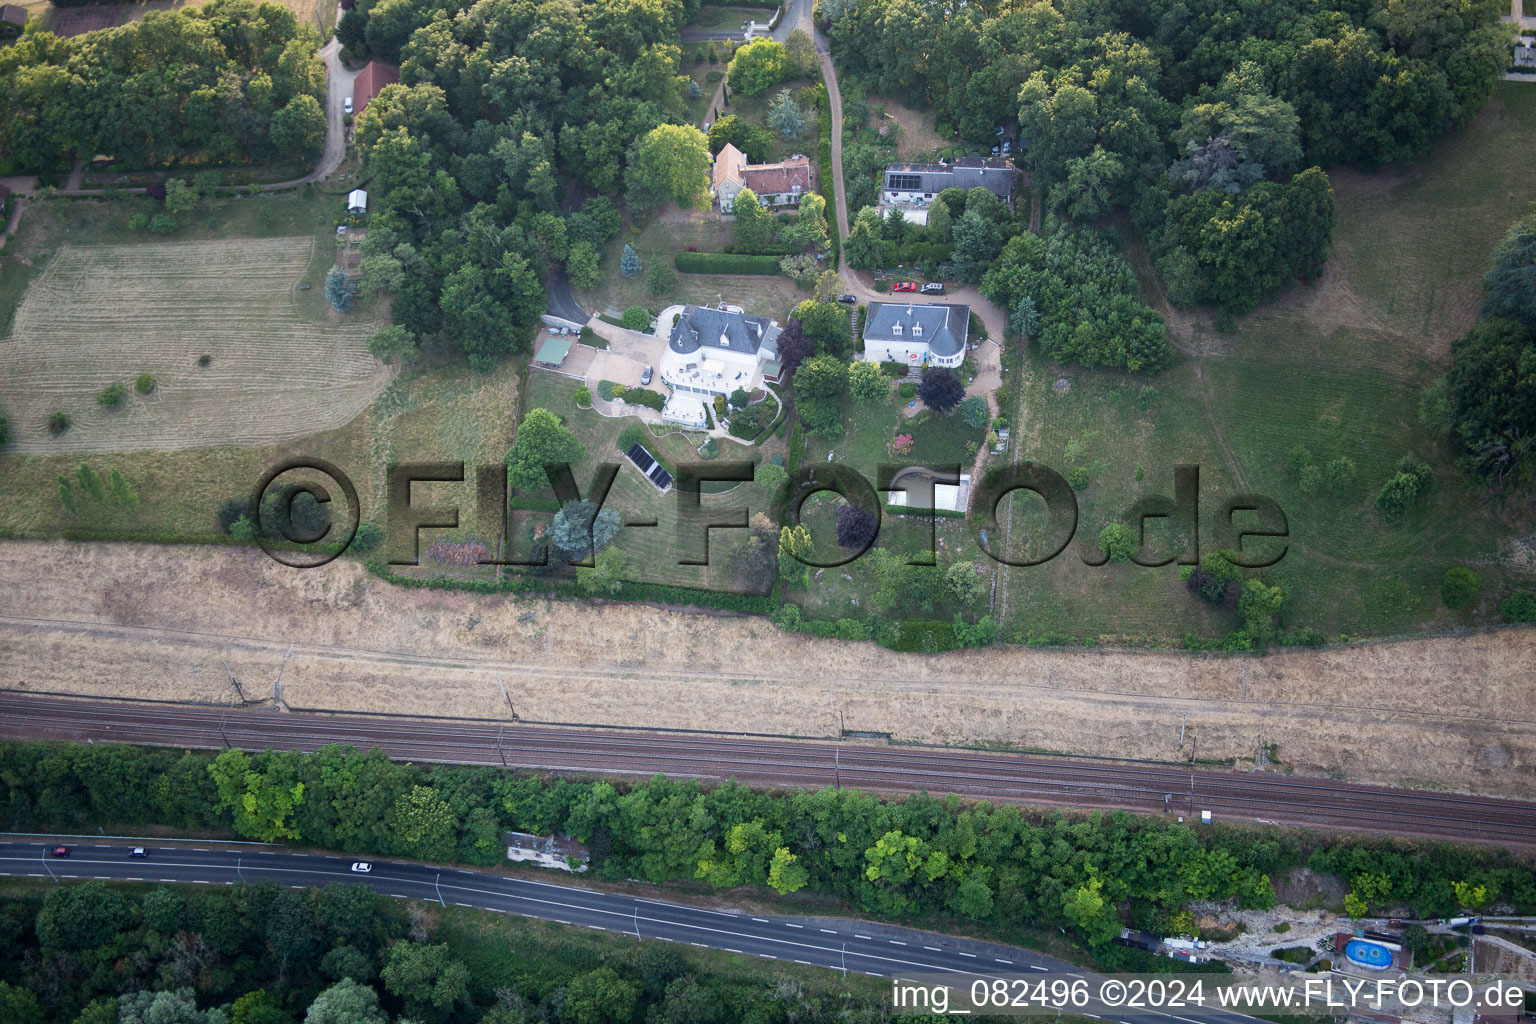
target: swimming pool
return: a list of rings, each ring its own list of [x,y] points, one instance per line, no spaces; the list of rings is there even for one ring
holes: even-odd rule
[[[1393,952],[1383,946],[1357,939],[1347,942],[1344,952],[1347,958],[1352,962],[1373,970],[1384,970],[1390,967],[1393,961]]]

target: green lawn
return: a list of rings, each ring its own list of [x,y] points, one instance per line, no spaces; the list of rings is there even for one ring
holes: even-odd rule
[[[803,289],[785,277],[774,275],[707,275],[676,273],[675,285],[660,297],[650,291],[646,273],[657,260],[672,266],[675,255],[693,245],[700,251],[720,251],[731,242],[732,222],[721,219],[717,213],[688,215],[672,207],[654,216],[637,235],[628,229],[609,244],[604,260],[605,279],[594,289],[577,293],[577,301],[590,311],[619,313],[630,306],[638,305],[658,310],[675,303],[712,304],[722,301],[743,306],[749,313],[767,316],[783,322],[793,307],[811,295],[809,289]],[[626,242],[634,246],[642,262],[642,273],[627,278],[618,271],[623,246]]]
[[[531,372],[524,409],[545,408],[557,414],[587,448],[587,458],[573,470],[579,487],[586,492],[598,463],[613,462],[621,466],[606,502],[628,522],[655,520],[657,526],[629,526],[621,530],[617,545],[634,563],[634,581],[725,590],[737,589],[726,566],[727,556],[744,535],[744,531],[709,531],[709,566],[681,565],[680,560],[704,558],[702,515],[709,517],[767,510],[767,497],[755,483],[735,485],[722,494],[705,494],[699,511],[690,511],[676,487],[663,495],[617,452],[616,439],[626,427],[641,422],[633,417],[607,418],[576,406],[573,395],[578,382],[551,373]],[[673,469],[692,464],[715,465],[735,461],[756,461],[782,451],[782,441],[754,449],[729,441],[720,442],[720,454],[712,461],[699,456],[695,445],[702,435],[669,427],[656,428],[664,433],[647,439],[647,447]],[[548,521],[549,514],[528,514],[527,519]]]
[[[1536,195],[1527,170],[1536,152],[1536,91],[1506,82],[1476,123],[1440,145],[1431,159],[1410,168],[1333,174],[1338,217],[1334,255],[1321,283],[1292,290],[1224,335],[1199,318],[1176,317],[1174,338],[1184,353],[1171,369],[1150,381],[1156,392],[1143,398],[1144,379],[1054,366],[1036,355],[1027,362],[1015,437],[1024,443],[1020,454],[1066,473],[1074,463],[1090,466],[1093,479],[1078,499],[1081,515],[1074,547],[1048,565],[1008,570],[1008,622],[1010,630],[1175,640],[1190,630],[1210,637],[1234,628],[1232,615],[1202,607],[1185,592],[1173,568],[1087,567],[1074,554],[1142,494],[1171,494],[1175,464],[1200,465],[1203,550],[1211,550],[1220,500],[1248,491],[1277,499],[1289,518],[1290,552],[1267,576],[1290,591],[1286,622],[1316,627],[1330,636],[1395,634],[1497,621],[1496,605],[1514,586],[1532,583],[1514,560],[1513,539],[1531,534],[1532,516],[1516,502],[1502,508],[1454,468],[1454,451],[1418,422],[1420,389],[1447,367],[1449,342],[1473,324],[1491,246]],[[1375,492],[1410,452],[1434,466],[1434,489],[1399,523],[1384,521],[1373,507]],[[1303,494],[1286,456],[1297,444],[1309,448],[1318,464],[1347,455],[1360,470],[1356,484],[1342,495]],[[1452,613],[1439,603],[1439,578],[1452,565],[1468,565],[1483,578],[1482,592],[1472,608]],[[1026,501],[1020,499],[1014,531],[1024,534]]]

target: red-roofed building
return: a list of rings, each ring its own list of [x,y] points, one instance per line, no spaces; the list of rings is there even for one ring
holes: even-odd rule
[[[732,145],[726,144],[716,158],[711,182],[722,213],[731,213],[736,195],[743,189],[751,189],[764,207],[797,206],[802,195],[810,189],[810,162],[806,156],[797,154],[780,163],[755,165],[746,163],[744,155]]]
[[[361,115],[367,104],[387,85],[398,83],[400,79],[399,67],[377,61],[371,61],[363,68],[354,81],[353,88],[354,116]]]
[[[20,36],[24,30],[28,17],[26,9],[16,5],[6,4],[0,7],[0,38],[7,38]]]

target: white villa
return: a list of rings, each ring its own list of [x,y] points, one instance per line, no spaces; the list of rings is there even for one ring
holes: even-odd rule
[[[970,307],[963,304],[923,304],[888,302],[869,302],[862,336],[865,359],[874,362],[896,362],[912,367],[937,366],[956,368],[964,362],[969,324]]]
[[[774,320],[731,310],[688,305],[663,312],[661,322],[673,317],[667,348],[662,357],[659,370],[662,381],[674,390],[663,411],[663,419],[692,426],[705,423],[704,406],[716,395],[727,395],[739,388],[749,392],[763,385],[764,377],[776,378],[779,371],[777,340],[782,330]]]

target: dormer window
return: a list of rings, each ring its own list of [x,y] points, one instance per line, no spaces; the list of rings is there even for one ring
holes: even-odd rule
[[[892,330],[893,336],[901,337],[903,333],[903,326],[898,322],[893,325]]]
[[[914,337],[921,337],[923,332],[920,322],[914,322],[912,330]]]

